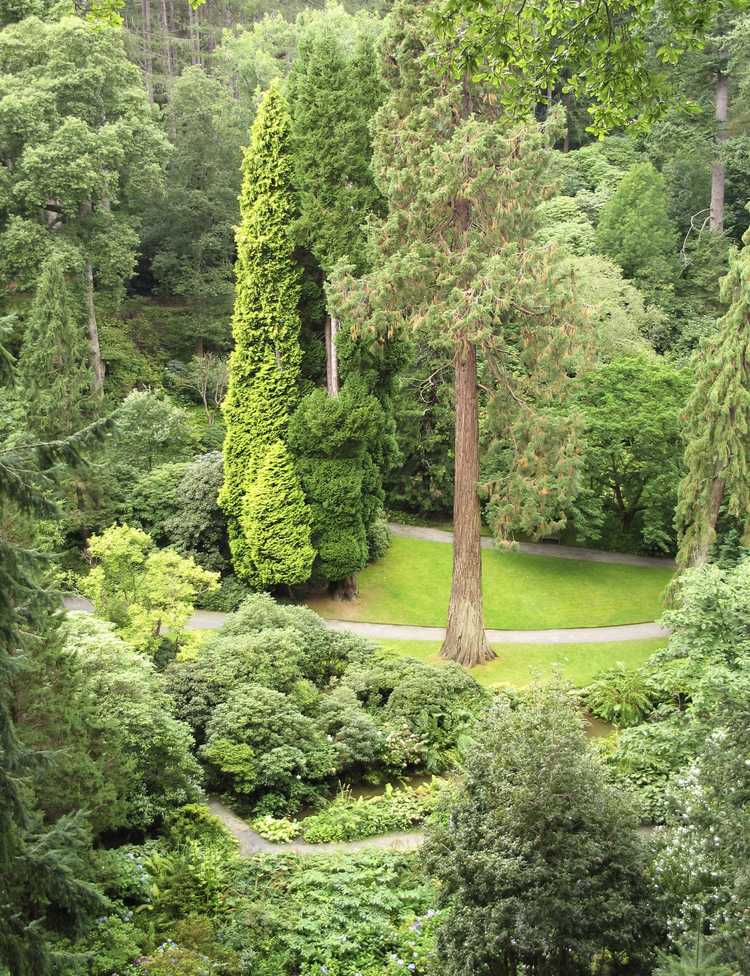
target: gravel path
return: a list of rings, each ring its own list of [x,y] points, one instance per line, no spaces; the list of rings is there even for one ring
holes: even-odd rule
[[[664,557],[649,557],[561,545],[553,543],[517,543],[513,550],[526,554],[556,558],[571,559],[592,562],[666,568],[672,568],[675,564],[674,560]],[[389,523],[389,527],[394,535],[422,540],[449,543],[453,543],[453,532],[426,527],[405,525],[397,523]],[[481,542],[482,548],[496,548],[494,538],[482,536]]]
[[[209,811],[220,820],[238,842],[241,855],[246,857],[258,854],[289,853],[304,855],[347,853],[368,849],[382,849],[398,851],[413,850],[421,846],[424,840],[424,834],[416,832],[388,834],[350,842],[315,844],[301,842],[275,843],[269,842],[254,831],[240,818],[218,800],[213,799],[208,802]]]
[[[656,623],[642,623],[638,624],[605,627],[535,630],[500,630],[488,629],[486,633],[489,642],[499,644],[565,644],[614,643],[645,639],[667,637],[669,632]],[[445,637],[445,628],[357,622],[329,619],[324,622],[330,629],[350,632],[366,638],[392,640],[440,641]],[[205,630],[220,629],[227,617],[225,613],[199,610],[187,621],[186,628],[190,630]],[[66,609],[91,612],[93,608],[91,602],[81,597],[66,597],[63,602]]]

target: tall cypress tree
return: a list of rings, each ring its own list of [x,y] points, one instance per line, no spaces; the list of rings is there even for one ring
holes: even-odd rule
[[[225,480],[218,499],[227,516],[233,564],[238,575],[252,584],[261,582],[246,534],[246,496],[250,493],[270,447],[278,442],[285,442],[289,415],[297,400],[301,352],[299,343],[300,321],[298,309],[301,277],[289,231],[296,217],[288,106],[277,84],[265,93],[252,128],[251,142],[244,158],[240,204],[241,218],[237,233],[236,289],[232,324],[235,346],[230,359],[228,393],[223,407],[226,424],[224,451]],[[262,573],[264,585],[287,581],[281,565],[275,582]],[[252,531],[255,539],[265,536],[262,527]]]
[[[717,524],[722,507],[741,524],[746,544],[750,538],[750,230],[743,237],[744,248],[732,256],[729,272],[721,282],[721,300],[730,307],[719,322],[717,332],[707,338],[695,355],[697,367],[695,385],[686,409],[686,473],[680,485],[676,518],[678,530],[678,563],[683,566],[697,566],[706,562],[716,535]]]
[[[554,253],[535,242],[537,204],[548,191],[550,153],[546,136],[536,123],[512,128],[466,78],[454,80],[435,58],[434,31],[423,0],[401,0],[391,12],[381,66],[391,94],[375,119],[373,163],[377,182],[389,204],[389,216],[373,229],[374,269],[359,280],[340,274],[330,290],[336,297],[342,319],[386,337],[405,327],[424,330],[452,356],[454,365],[455,421],[454,565],[444,656],[472,666],[493,657],[484,633],[481,580],[481,525],[479,496],[478,365],[479,355],[499,394],[517,409],[507,422],[509,449],[512,454],[522,419],[525,435],[517,463],[534,457],[540,499],[550,467],[572,476],[569,428],[559,429],[553,438],[534,406],[541,387],[561,389],[578,319],[560,279]],[[550,519],[542,504],[536,530],[542,532]]]
[[[38,436],[53,438],[69,434],[80,428],[86,395],[91,383],[90,370],[87,363],[88,354],[80,305],[66,283],[64,261],[59,253],[53,252],[42,265],[18,363],[17,374],[17,387],[25,409],[27,429]]]

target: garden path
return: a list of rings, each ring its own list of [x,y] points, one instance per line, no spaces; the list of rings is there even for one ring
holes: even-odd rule
[[[269,842],[254,831],[225,805],[216,799],[208,801],[209,811],[219,819],[238,842],[241,855],[247,857],[259,854],[292,854],[309,855],[347,853],[368,849],[383,849],[397,851],[413,850],[421,846],[424,840],[424,834],[417,832],[394,833],[347,842],[312,844],[301,842],[275,843]]]
[[[669,632],[656,622],[606,627],[530,630],[486,630],[488,642],[496,644],[558,644],[613,643],[669,636]],[[334,619],[324,621],[330,629],[350,632],[370,639],[441,641],[445,636],[445,628],[343,621]],[[194,613],[185,626],[191,630],[205,630],[220,629],[229,614],[213,611],[198,610]],[[92,604],[83,597],[66,597],[63,602],[66,609],[92,612]]]
[[[562,545],[555,543],[516,543],[514,550],[525,554],[603,563],[672,568],[675,564],[674,560],[664,557],[643,556]],[[392,534],[421,540],[448,543],[453,543],[453,532],[428,527],[407,525],[397,523],[388,523]],[[483,536],[481,540],[482,548],[496,548],[494,538]]]

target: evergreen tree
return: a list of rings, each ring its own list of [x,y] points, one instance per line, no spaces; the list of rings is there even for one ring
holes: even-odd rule
[[[542,386],[549,400],[561,396],[575,324],[552,250],[538,244],[536,206],[547,191],[549,152],[546,135],[534,124],[511,128],[466,78],[452,81],[436,63],[431,25],[423,2],[400,2],[393,10],[383,50],[382,69],[391,94],[376,118],[373,155],[377,182],[389,204],[389,216],[373,228],[373,270],[358,280],[340,273],[331,289],[343,317],[359,331],[387,338],[405,327],[422,330],[453,359],[456,409],[453,579],[444,656],[472,666],[493,657],[483,630],[479,498],[478,351],[506,407],[498,413],[517,444],[521,425],[525,435],[519,464],[533,458],[532,474],[521,485],[529,500],[542,499],[535,529],[541,534],[550,522],[548,482],[572,476],[569,425],[559,425],[553,437],[534,406]],[[559,477],[549,478],[560,460]],[[515,488],[512,479],[503,490]]]
[[[309,579],[315,554],[310,542],[310,514],[290,455],[284,444],[280,440],[269,448],[257,476],[245,496],[243,516],[246,543],[255,567],[255,577],[262,586],[281,584],[292,585],[302,583]]]
[[[79,318],[79,307],[66,283],[64,262],[60,254],[54,252],[43,262],[18,362],[17,387],[25,412],[27,429],[39,437],[50,438],[67,435],[80,428],[85,400],[90,381],[83,325]]]
[[[680,485],[676,518],[678,531],[678,561],[683,566],[700,565],[706,562],[716,535],[717,523],[722,507],[740,523],[746,545],[750,539],[750,230],[743,236],[744,248],[732,256],[729,274],[722,280],[720,292],[722,300],[729,308],[719,322],[717,332],[706,339],[696,354],[696,378],[694,388],[686,408],[686,440],[685,463],[687,471]]]
[[[299,342],[300,322],[298,310],[300,291],[300,274],[289,230],[296,216],[290,139],[290,122],[287,104],[276,84],[265,94],[252,128],[251,143],[243,161],[243,181],[240,201],[241,219],[237,234],[236,290],[232,325],[235,345],[230,359],[228,393],[223,407],[226,424],[224,451],[225,480],[220,495],[220,503],[227,516],[232,560],[238,576],[250,582],[258,581],[258,568],[252,553],[259,555],[258,540],[267,538],[267,529],[257,525],[251,533],[257,544],[251,549],[247,537],[248,521],[246,499],[264,463],[269,447],[285,439],[289,415],[296,402],[301,353]],[[264,571],[265,586],[273,582]]]
[[[51,968],[50,932],[57,924],[70,932],[102,903],[93,887],[80,880],[88,836],[81,816],[66,817],[44,830],[36,817],[26,779],[34,756],[19,744],[15,722],[14,679],[27,657],[34,654],[40,640],[54,641],[59,621],[59,596],[42,583],[42,557],[0,534],[0,964],[13,976],[44,976]],[[81,449],[100,437],[107,424],[100,423],[62,440],[0,448],[0,525],[18,515],[49,518],[57,514],[50,499],[58,474],[67,466],[81,464]],[[7,375],[10,359],[0,345],[0,373]]]
[[[312,542],[317,552],[314,573],[320,580],[344,582],[338,588],[343,596],[354,596],[354,575],[367,564],[369,556],[368,531],[380,511],[384,497],[378,470],[367,448],[376,439],[384,424],[384,414],[378,400],[367,392],[362,383],[352,378],[345,383],[338,397],[328,397],[324,390],[316,390],[303,400],[290,421],[289,444],[298,459],[297,466],[311,513]]]

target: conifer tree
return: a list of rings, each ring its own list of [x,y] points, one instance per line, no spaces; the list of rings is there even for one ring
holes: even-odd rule
[[[310,542],[310,516],[293,462],[286,447],[280,440],[268,449],[257,476],[245,496],[243,516],[246,543],[255,568],[255,576],[263,587],[281,584],[292,585],[302,583],[309,579],[315,554]]]
[[[18,363],[17,386],[25,411],[27,429],[38,436],[53,438],[69,434],[80,428],[87,390],[90,386],[90,371],[87,364],[87,350],[83,324],[80,318],[80,308],[66,282],[64,262],[61,254],[53,252],[42,265]]]
[[[680,485],[676,518],[678,530],[678,563],[683,566],[697,566],[706,562],[716,535],[716,527],[722,507],[740,523],[747,544],[750,539],[750,230],[743,237],[744,248],[732,256],[729,273],[721,282],[720,297],[729,308],[719,322],[717,331],[706,339],[695,355],[697,368],[694,388],[686,409],[686,473]]]
[[[240,199],[241,219],[237,232],[236,289],[232,324],[235,346],[230,359],[228,393],[223,407],[226,424],[224,451],[225,480],[218,499],[227,517],[233,564],[238,575],[249,582],[258,582],[258,568],[252,553],[259,555],[258,540],[267,538],[267,529],[258,525],[251,530],[256,545],[250,548],[246,532],[249,524],[245,501],[264,463],[269,448],[286,437],[287,421],[296,401],[301,358],[299,313],[300,271],[295,261],[290,229],[296,217],[288,106],[277,85],[272,85],[263,98],[252,128],[251,143],[243,161],[243,181]],[[273,583],[264,571],[264,585]]]
[[[525,434],[519,464],[533,457],[536,475],[523,481],[524,490],[545,499],[535,529],[538,534],[551,521],[544,493],[550,470],[556,467],[569,478],[573,473],[568,426],[551,437],[534,406],[541,386],[560,393],[576,325],[552,250],[535,243],[536,205],[545,196],[550,153],[547,137],[536,123],[512,128],[465,78],[451,79],[435,58],[433,30],[423,0],[401,0],[390,14],[381,67],[391,94],[375,119],[373,159],[376,179],[389,204],[389,216],[372,229],[373,270],[358,280],[341,273],[331,287],[343,319],[360,331],[389,337],[404,327],[423,330],[453,358],[455,393],[455,466],[453,579],[444,656],[472,666],[492,657],[483,629],[480,537],[478,399],[478,355],[515,416],[505,419],[511,453],[522,420]]]
[[[14,715],[14,679],[28,655],[33,655],[40,641],[54,641],[59,619],[59,595],[42,584],[42,557],[0,534],[0,969],[16,976],[44,976],[51,971],[50,931],[58,922],[71,932],[94,910],[102,911],[103,901],[89,884],[81,880],[87,840],[85,824],[80,816],[65,817],[44,830],[34,815],[31,796],[25,780],[34,757],[18,743]],[[45,441],[0,448],[0,524],[10,524],[19,513],[34,518],[54,518],[58,512],[50,499],[61,470],[82,464],[81,450],[101,437],[109,422],[99,422],[63,440]],[[0,381],[8,378],[10,361],[0,343]]]

